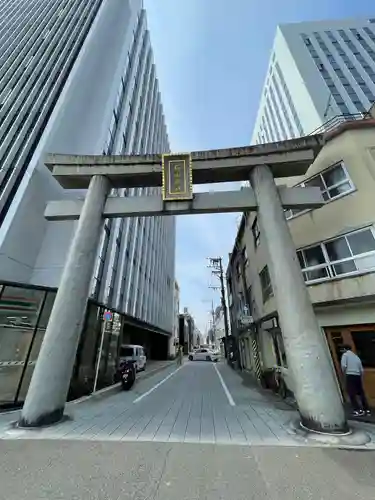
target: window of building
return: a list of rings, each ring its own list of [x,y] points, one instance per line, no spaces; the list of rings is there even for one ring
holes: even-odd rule
[[[317,186],[321,187],[322,195],[325,201],[333,200],[354,190],[354,186],[347,172],[343,162],[341,162],[331,167],[314,178],[309,180],[304,183],[305,187]]]
[[[258,222],[258,218],[256,217],[252,225],[252,228],[251,228],[253,236],[254,242],[255,247],[258,247],[260,243],[260,232]]]
[[[375,368],[375,330],[364,330],[352,331],[350,332],[358,355],[359,355],[362,362],[364,368]]]
[[[363,272],[375,269],[375,238],[373,228],[365,228],[333,239],[314,246],[298,250],[297,254],[302,270],[305,281],[309,283],[347,275],[357,274]]]
[[[274,108],[277,121],[277,123],[281,137],[281,140],[286,140],[288,137],[284,124],[283,119],[281,115],[285,116],[280,107],[281,102],[276,99],[275,93],[272,85],[270,85],[270,96],[273,107]],[[272,78],[272,83],[274,86],[274,75]]]
[[[227,292],[229,305],[232,305],[233,301],[232,287],[232,283],[231,280],[228,280],[227,283]]]
[[[240,263],[241,262],[237,261],[236,266],[236,274],[238,279],[239,279],[241,275],[241,270]]]
[[[245,246],[242,251],[244,264],[246,266],[248,262],[248,259],[247,250]]]
[[[249,310],[249,315],[253,315],[254,305],[255,304],[252,291],[252,287],[250,285],[247,290],[247,299]]]
[[[328,169],[309,179],[297,185],[299,187],[320,187],[324,201],[327,202],[332,201],[354,191],[355,187],[348,174],[343,161],[341,161]],[[285,211],[287,219],[290,219],[301,213],[305,213],[310,210],[289,209]]]
[[[285,80],[284,76],[278,63],[276,63],[275,66],[276,71],[280,80],[290,109],[294,120],[294,124],[295,124],[298,130],[300,136],[304,136],[304,131],[295,108],[293,100],[288,87]],[[268,142],[272,142],[269,139]]]
[[[269,273],[268,268],[266,265],[261,271],[259,274],[260,278],[262,291],[263,303],[265,302],[273,295],[273,291],[270,277]]]

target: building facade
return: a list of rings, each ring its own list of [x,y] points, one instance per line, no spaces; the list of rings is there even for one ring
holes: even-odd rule
[[[82,2],[71,0],[32,0],[22,3],[12,0],[0,10],[0,18],[4,25],[0,53],[1,170],[0,175],[0,280],[9,285],[16,284],[10,295],[5,292],[5,316],[0,327],[0,346],[10,339],[6,332],[22,320],[22,310],[9,309],[9,300],[14,303],[29,303],[27,289],[55,290],[58,286],[68,250],[76,225],[75,221],[48,222],[43,218],[47,201],[86,195],[83,191],[64,192],[42,162],[46,153],[86,154],[137,154],[169,152],[169,144],[145,13],[141,0],[89,0]],[[137,322],[138,326],[167,336],[172,334],[175,254],[175,219],[171,217],[141,217],[105,221],[90,293],[91,302]],[[3,363],[16,359],[25,364],[36,332],[26,336],[20,328],[17,335],[13,334],[13,350],[8,346]],[[157,194],[159,188],[112,190],[111,196],[129,196]],[[125,319],[122,319],[125,340],[129,337]],[[87,321],[99,320],[98,308]]]
[[[309,134],[333,117],[341,115],[350,115],[366,112],[375,100],[375,19],[349,19],[334,21],[310,22],[282,25],[277,28],[276,34],[252,137],[252,143],[265,143],[297,137]]]
[[[375,119],[360,119],[356,116],[338,125],[327,134],[327,143],[303,178],[293,180],[289,185],[310,186],[320,186],[325,203],[321,208],[294,213],[285,212],[296,249],[301,269],[321,330],[327,341],[327,351],[330,355],[340,385],[341,381],[340,361],[343,344],[350,344],[361,357],[365,370],[364,386],[369,400],[375,404],[375,218],[372,199],[375,186]],[[273,289],[267,263],[267,254],[256,216],[251,214],[243,217],[227,272],[232,322],[237,332],[239,349],[243,368],[253,373],[258,378],[277,366],[281,367],[288,389],[293,392],[294,379],[289,372]],[[248,325],[240,325],[238,321],[244,309],[245,304],[253,321]]]
[[[174,284],[174,291],[173,314],[173,331],[172,335],[170,339],[169,350],[169,356],[174,357],[177,351],[177,347],[179,344],[179,326],[180,304],[180,289],[177,281],[175,279]]]
[[[221,305],[216,307],[216,308],[212,310],[212,316],[211,325],[207,335],[207,343],[216,346],[214,347],[219,347],[221,339],[225,336],[225,325],[223,309]]]
[[[198,342],[198,337],[200,337],[200,331],[196,328],[194,319],[187,307],[184,307],[183,313],[179,313],[179,342],[181,346],[183,346],[184,353],[188,354]]]
[[[312,259],[311,249],[315,243],[323,244],[360,227],[363,218],[364,228],[369,221],[368,215],[364,215],[362,198],[365,186],[360,190],[361,180],[353,182],[352,178],[365,174],[369,167],[365,157],[372,146],[369,132],[356,126],[362,122],[367,110],[375,103],[375,18],[363,18],[332,21],[308,22],[278,26],[252,136],[252,143],[264,143],[294,138],[320,132],[333,135],[304,178],[283,179],[283,183],[292,186],[320,187],[327,206],[313,211],[285,211],[297,249],[304,247]],[[230,297],[233,332],[238,337],[238,354],[245,369],[252,371],[258,379],[276,365],[281,366],[290,388],[293,392],[293,381],[286,368],[287,362],[275,303],[272,297],[272,287],[265,250],[262,246],[258,220],[255,212],[243,216],[228,270],[228,279],[233,292]],[[333,363],[340,381],[338,365],[341,347],[333,348],[327,328],[339,325],[350,328],[373,324],[373,320],[367,314],[365,305],[370,297],[358,289],[350,307],[340,305],[342,287],[349,287],[355,282],[366,281],[358,267],[351,272],[338,274],[338,267],[330,267],[326,252],[314,261],[322,269],[313,271],[314,277],[326,272],[325,280],[333,283],[331,288],[335,290],[326,302],[311,293],[321,291],[329,285],[310,279],[312,275],[304,274],[315,309],[331,351]],[[342,211],[334,217],[325,218],[335,207],[339,211],[348,203],[354,203],[358,208],[356,224],[349,224]],[[371,367],[367,366],[367,391],[370,398],[375,399],[375,383],[371,379]],[[250,312],[252,325],[241,324],[244,307]],[[355,149],[353,139],[364,137],[367,132],[367,142]],[[299,262],[304,265],[305,253],[298,251]],[[329,316],[328,310],[337,310],[337,317]],[[352,131],[345,131],[344,121]],[[337,342],[342,346],[342,337],[338,337]],[[362,172],[359,165],[367,165]],[[365,275],[371,275],[371,270],[367,269]],[[371,338],[371,329],[366,341]],[[320,241],[322,230],[325,234]],[[312,230],[311,220],[315,220]]]

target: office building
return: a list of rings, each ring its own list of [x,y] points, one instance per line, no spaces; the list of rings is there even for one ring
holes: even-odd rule
[[[175,279],[174,284],[174,291],[173,314],[173,331],[172,335],[170,339],[169,348],[169,356],[172,358],[176,356],[177,352],[177,348],[179,345],[179,332],[180,298],[180,289],[177,281]]]
[[[1,141],[0,156],[0,279],[3,284],[0,299],[0,402],[22,404],[35,363],[76,224],[70,221],[48,222],[43,218],[47,201],[86,195],[81,191],[63,191],[42,162],[46,153],[87,154],[136,154],[169,152],[168,138],[145,13],[141,0],[32,0],[25,2],[10,0],[0,7],[2,30],[0,34],[0,129]],[[96,365],[96,353],[103,330],[105,334],[99,385],[110,383],[118,345],[120,341],[144,344],[150,356],[166,357],[173,326],[175,239],[175,219],[171,217],[140,218],[105,220],[90,295],[90,299],[73,378],[77,381],[78,393],[91,390]],[[129,196],[156,194],[160,188],[112,190],[111,196]],[[111,324],[102,329],[103,311],[111,311]]]
[[[372,202],[375,176],[374,141],[375,120],[365,112],[375,103],[375,19],[364,19],[293,24],[278,27],[252,138],[255,143],[272,142],[322,132],[326,134],[327,142],[305,176],[281,179],[286,186],[320,187],[325,204],[314,210],[286,210],[285,214],[297,252],[301,269],[322,333],[327,340],[327,352],[331,353],[332,365],[337,374],[337,381],[341,384],[340,363],[342,345],[348,342],[361,357],[365,368],[365,389],[370,402],[375,403],[375,350],[374,280],[375,274],[375,220]],[[289,390],[293,392],[294,381],[288,365],[273,287],[261,225],[255,212],[243,215],[228,268],[227,274],[232,332],[237,340],[237,354],[242,368],[252,373],[257,379],[270,377],[271,386],[275,365],[280,367]]]
[[[272,142],[307,135],[334,117],[366,112],[375,100],[375,18],[309,22],[281,25],[277,29],[251,142],[256,143]]]

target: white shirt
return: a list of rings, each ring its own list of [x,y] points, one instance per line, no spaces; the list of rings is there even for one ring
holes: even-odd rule
[[[349,375],[362,375],[363,371],[363,367],[362,363],[360,359],[356,354],[351,351],[346,351],[343,355],[341,359],[341,367],[344,374]]]

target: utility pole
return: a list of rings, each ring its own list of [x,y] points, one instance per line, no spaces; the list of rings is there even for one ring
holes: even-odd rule
[[[211,300],[207,299],[205,299],[201,301],[204,302],[209,302],[211,306],[209,310],[207,311],[210,315],[211,319],[208,321],[207,334],[207,338],[210,338],[210,333],[208,332],[212,332],[216,341],[216,332],[215,313],[214,302],[211,298]],[[209,286],[209,288],[213,289],[217,289],[220,287],[215,287]],[[211,342],[206,342],[209,343]]]
[[[226,303],[225,292],[224,279],[224,275],[222,261],[222,257],[212,257],[208,258],[209,262],[208,266],[211,270],[212,274],[218,277],[220,282],[220,287],[211,286],[210,288],[215,289],[219,288],[221,293],[221,303],[223,312],[224,320],[225,342],[225,348],[227,349],[228,344],[229,330],[228,315]]]
[[[216,326],[215,313],[214,302],[212,299],[211,305],[212,323],[212,331],[213,337],[211,340],[215,345],[216,341]]]

